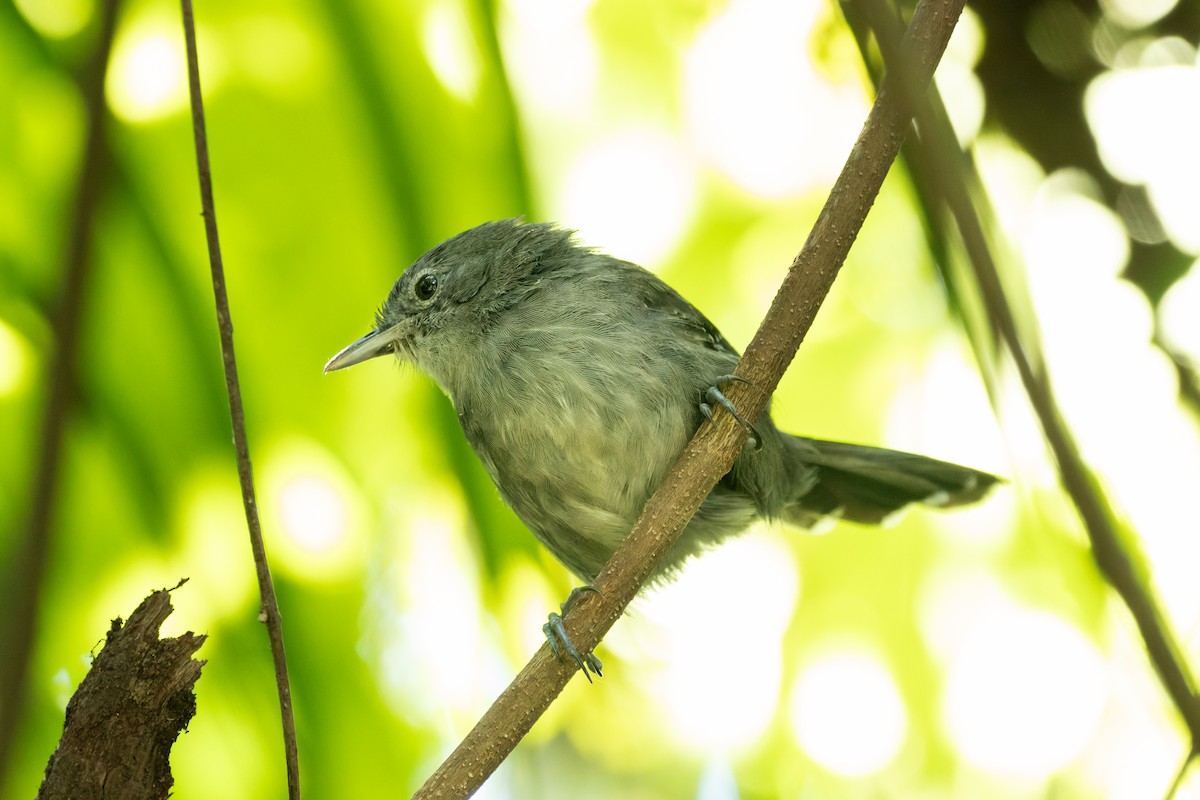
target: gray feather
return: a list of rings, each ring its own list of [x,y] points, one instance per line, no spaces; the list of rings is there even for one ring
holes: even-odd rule
[[[590,582],[634,524],[643,506],[703,420],[698,406],[706,389],[735,367],[739,354],[708,319],[657,277],[642,268],[576,245],[570,232],[548,225],[507,220],[480,225],[433,248],[400,276],[377,316],[378,341],[434,378],[453,401],[466,436],[507,502],[556,557],[582,579]],[[730,472],[707,498],[659,571],[666,575],[696,551],[745,529],[755,518],[778,518],[807,526],[829,516],[876,523],[911,502],[946,506],[977,501],[997,479],[976,470],[894,451],[799,438],[777,431],[767,413],[756,423],[763,447],[744,450]]]

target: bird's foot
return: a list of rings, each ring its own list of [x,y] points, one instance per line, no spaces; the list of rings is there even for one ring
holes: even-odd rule
[[[555,656],[561,661],[564,653],[576,663],[589,682],[593,682],[590,673],[602,678],[602,661],[593,653],[581,654],[567,634],[562,618],[584,593],[590,592],[598,593],[590,584],[573,588],[567,598],[560,606],[561,613],[550,612],[548,620],[543,626],[543,632]]]
[[[762,438],[755,426],[742,417],[734,405],[721,390],[721,386],[734,382],[749,383],[747,379],[731,374],[721,376],[715,379],[714,384],[707,389],[699,406],[701,412],[710,423],[714,423],[713,414],[713,404],[719,405],[728,411],[749,433],[747,442],[754,451],[762,448]]]

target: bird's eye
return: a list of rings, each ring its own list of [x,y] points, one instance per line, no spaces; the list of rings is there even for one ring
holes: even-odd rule
[[[438,287],[438,281],[436,277],[430,274],[426,274],[419,278],[415,286],[415,295],[420,300],[429,300],[435,293]]]

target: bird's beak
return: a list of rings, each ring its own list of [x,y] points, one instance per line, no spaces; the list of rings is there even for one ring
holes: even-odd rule
[[[393,352],[395,340],[399,332],[395,326],[383,331],[372,331],[341,350],[328,361],[324,368],[324,373],[346,368],[376,357],[388,354]]]

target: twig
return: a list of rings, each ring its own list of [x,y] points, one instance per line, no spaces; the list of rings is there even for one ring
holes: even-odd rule
[[[280,705],[286,761],[289,799],[300,799],[298,751],[280,613],[263,541],[255,494],[245,426],[244,412],[234,350],[232,325],[217,227],[202,97],[199,79],[198,58],[191,0],[181,0],[186,47],[189,87],[201,198],[223,362],[231,417],[239,480],[261,598],[261,618],[267,628],[273,659]]]
[[[759,417],[822,303],[897,153],[910,120],[889,79],[880,92],[859,137],[805,245],[796,258],[760,328],[738,366],[738,373],[751,383],[734,385],[731,398],[750,420]],[[703,425],[645,508],[636,526],[595,580],[596,593],[587,594],[572,609],[566,621],[569,635],[584,653],[592,649],[615,622],[717,481],[730,469],[744,441],[744,432],[725,414],[715,426]],[[414,796],[418,798],[459,798],[471,795],[502,761],[556,697],[576,669],[556,660],[544,644],[440,768]],[[912,54],[915,81],[927,83],[962,9],[963,0],[921,0],[905,37],[905,50]]]
[[[1147,576],[1140,573],[1121,537],[1118,517],[1096,479],[1083,460],[1066,421],[1061,416],[1036,338],[1019,332],[981,224],[964,181],[964,156],[935,91],[915,103],[921,137],[912,144],[922,154],[923,174],[932,183],[933,193],[947,204],[957,224],[989,316],[1012,357],[1018,373],[1058,467],[1064,487],[1082,518],[1098,567],[1128,607],[1138,627],[1155,670],[1189,730],[1193,755],[1200,746],[1200,702],[1195,693],[1195,682],[1176,639],[1157,602]],[[870,0],[864,4],[886,63],[894,64],[899,54],[900,22],[884,0]]]
[[[80,176],[70,220],[62,279],[62,294],[52,319],[51,329],[56,335],[56,350],[48,380],[40,441],[35,451],[29,515],[25,536],[15,544],[6,584],[11,587],[2,613],[9,626],[0,649],[0,767],[0,793],[7,782],[5,778],[29,691],[28,674],[37,625],[39,594],[55,530],[59,469],[69,408],[77,390],[77,363],[82,319],[89,272],[93,227],[105,180],[105,172],[111,160],[105,129],[104,81],[115,28],[117,1],[109,0],[102,4],[97,45],[78,75],[86,120],[86,137],[79,172]]]

